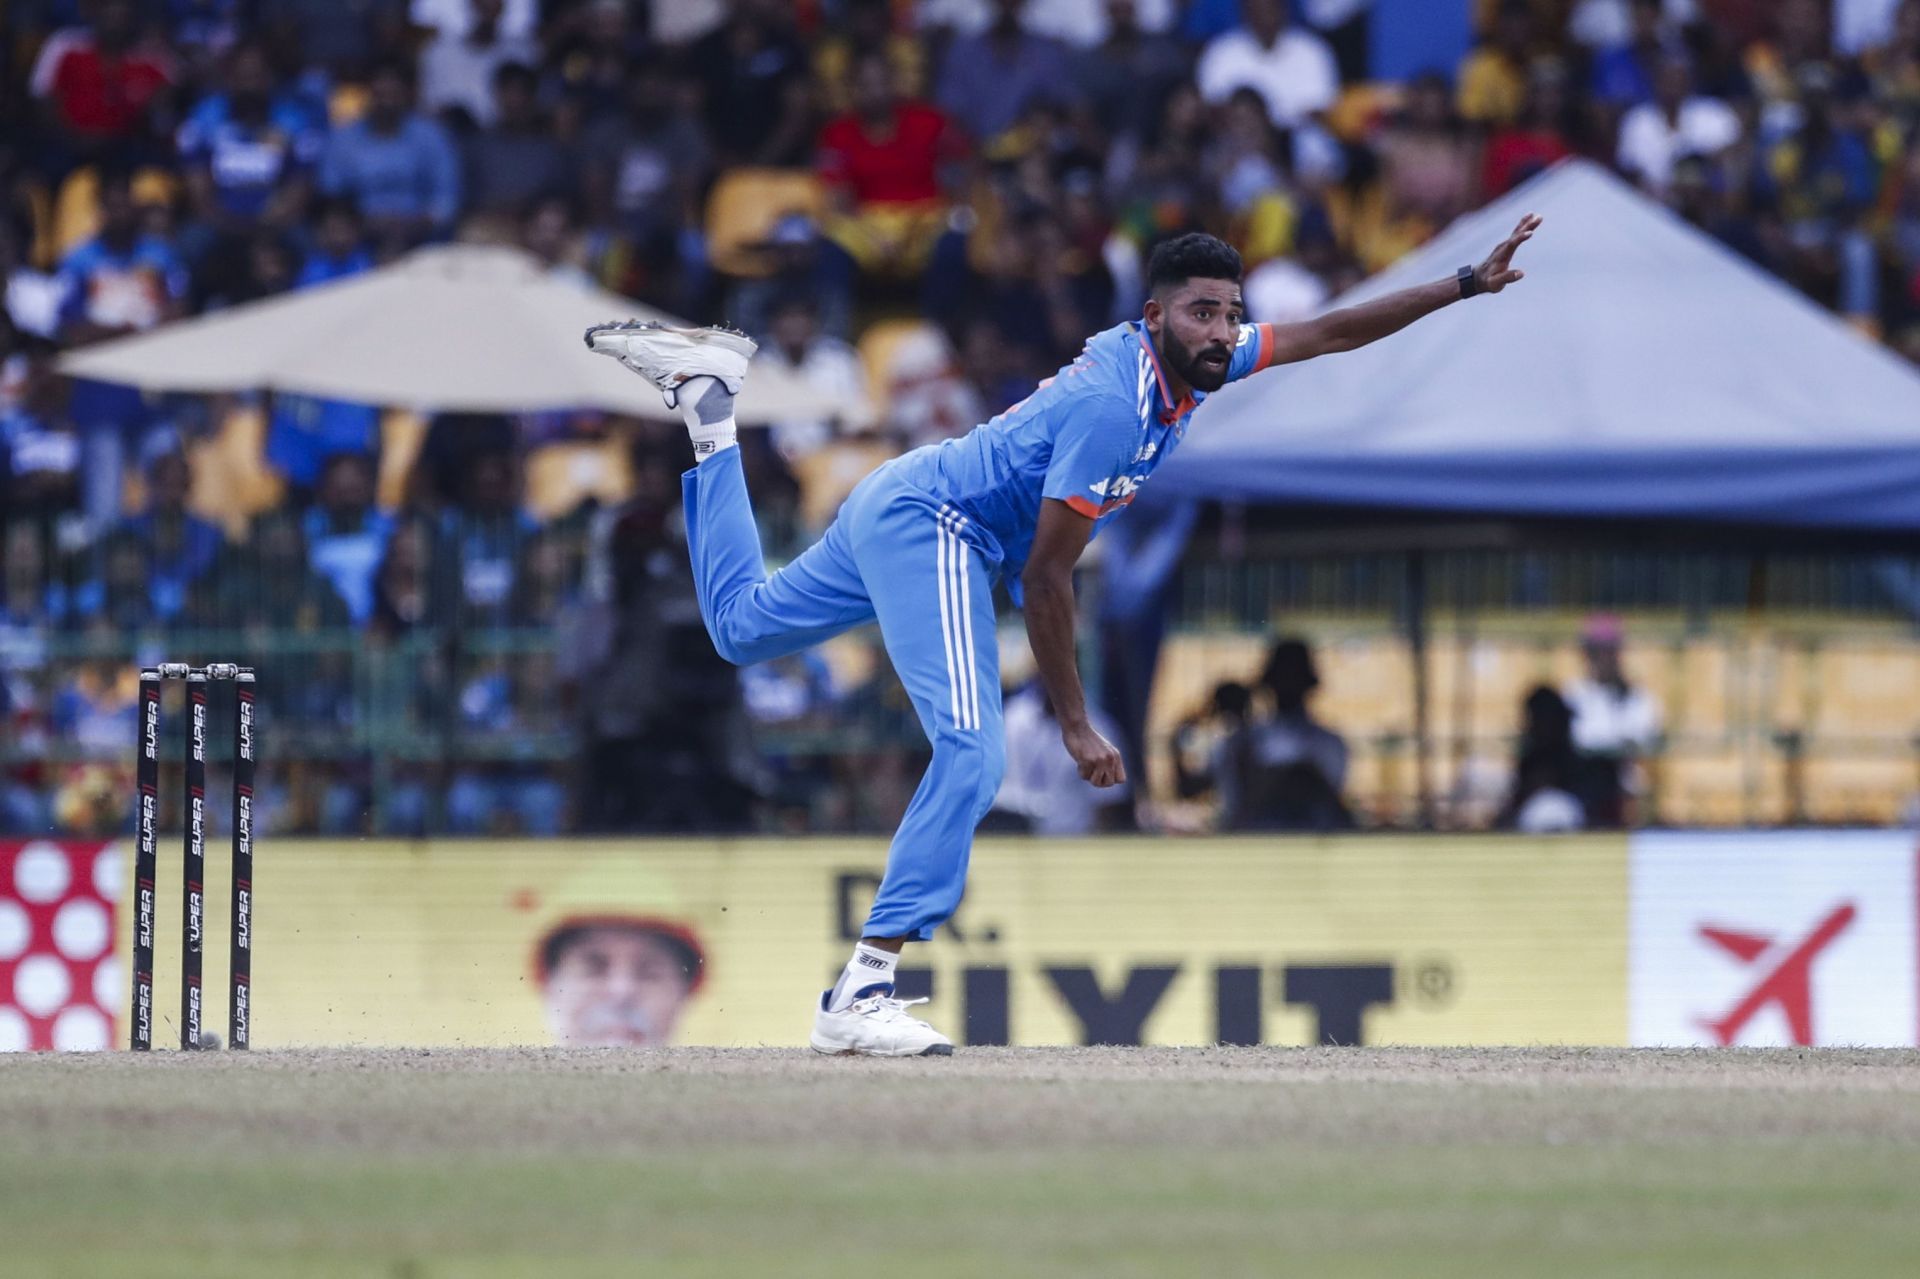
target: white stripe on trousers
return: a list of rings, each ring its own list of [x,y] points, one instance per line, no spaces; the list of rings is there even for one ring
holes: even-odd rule
[[[943,507],[939,513],[940,530],[936,561],[940,599],[942,633],[950,685],[950,712],[957,728],[964,730],[979,729],[979,703],[971,610],[969,562],[970,547],[958,534],[969,521],[957,513]]]

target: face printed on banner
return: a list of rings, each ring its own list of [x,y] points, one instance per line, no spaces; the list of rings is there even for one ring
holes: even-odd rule
[[[570,1047],[657,1046],[670,1042],[694,985],[689,949],[677,939],[643,927],[606,924],[570,929],[556,940],[543,991],[548,1024],[557,1045]]]

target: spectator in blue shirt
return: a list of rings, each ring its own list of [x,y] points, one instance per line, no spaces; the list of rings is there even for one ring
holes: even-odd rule
[[[375,575],[384,557],[393,526],[392,518],[374,506],[375,476],[371,460],[363,455],[347,453],[329,457],[322,470],[316,506],[305,515],[305,531],[310,567],[329,582],[345,603],[354,626],[364,626],[373,613]]]
[[[1661,0],[1635,0],[1632,9],[1632,33],[1628,42],[1601,51],[1595,57],[1592,70],[1593,93],[1601,102],[1623,108],[1654,100],[1658,71],[1668,56],[1685,52],[1667,33]]]
[[[99,184],[101,227],[98,236],[75,249],[61,267],[64,294],[59,335],[68,346],[145,330],[183,313],[189,285],[188,271],[167,241],[143,230],[127,172],[111,170],[102,173]],[[88,518],[99,529],[118,517],[123,460],[130,449],[138,451],[142,437],[153,422],[140,392],[134,387],[83,381],[75,383],[70,410],[82,433],[84,451],[83,502]]]
[[[219,528],[186,511],[192,476],[186,456],[176,448],[159,454],[150,464],[147,480],[149,497],[147,513],[124,521],[124,530],[144,543],[149,559],[150,598],[155,615],[162,620],[173,620],[183,613],[193,586],[211,569],[224,542]]]
[[[335,130],[325,144],[320,165],[320,188],[327,194],[353,197],[379,244],[395,251],[450,233],[460,205],[459,160],[443,127],[413,111],[414,76],[410,65],[396,60],[378,64],[370,77],[368,113],[361,121]]]
[[[517,459],[510,450],[491,450],[470,455],[464,472],[461,502],[441,513],[437,562],[443,573],[436,585],[440,601],[450,610],[442,616],[456,616],[467,625],[510,625],[518,575],[526,546],[535,534],[535,524],[519,507]]]
[[[0,510],[8,514],[57,515],[77,508],[81,467],[81,441],[68,412],[68,384],[54,369],[55,345],[37,337],[23,343],[24,366],[16,404],[0,413]]]
[[[942,65],[937,94],[938,104],[962,124],[972,137],[986,143],[1015,124],[1033,102],[1072,99],[1078,97],[1067,52],[1058,42],[1025,31],[1019,19],[1025,0],[995,0],[993,24],[978,35],[955,38]]]
[[[317,159],[322,136],[303,104],[275,92],[273,71],[264,49],[253,43],[234,48],[227,61],[226,90],[203,98],[178,130],[177,143],[194,209],[194,223],[182,237],[188,260],[197,261],[264,222],[281,228],[295,224],[306,199],[311,167]]]
[[[279,394],[274,399],[265,448],[266,459],[298,496],[314,489],[327,459],[340,453],[371,454],[377,442],[379,421],[376,409],[367,405],[301,395]],[[365,245],[358,213],[351,199],[338,198],[321,201],[316,211],[312,245],[296,277],[294,288],[305,288],[351,277],[373,268],[373,257]]]

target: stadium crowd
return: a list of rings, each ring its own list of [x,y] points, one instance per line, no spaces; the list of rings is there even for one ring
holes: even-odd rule
[[[439,745],[376,780],[362,752],[320,749],[308,783],[285,782],[275,810],[282,828],[412,830],[711,828],[745,823],[860,824],[836,779],[886,771],[873,732],[824,754],[807,743],[857,724],[905,724],[896,693],[811,657],[743,674],[716,665],[701,635],[674,523],[684,442],[649,426],[582,412],[434,418],[398,467],[380,407],[281,395],[259,404],[160,396],[60,376],[59,351],[374,269],[417,246],[454,239],[515,243],[552,267],[684,316],[727,316],[843,409],[828,419],[777,422],[746,443],[771,551],[788,555],[818,533],[852,483],[881,457],[967,429],[1023,396],[1098,329],[1139,312],[1144,255],[1159,237],[1203,227],[1241,248],[1254,318],[1299,318],[1471,209],[1570,154],[1603,161],[1727,244],[1912,357],[1920,359],[1920,1],[1904,0],[1484,0],[1456,46],[1437,22],[1427,71],[1384,77],[1373,26],[1421,10],[1383,0],[315,0],[20,0],[9,6],[0,139],[0,532],[0,827],[88,829],[117,824],[108,761],[125,760],[133,709],[125,659],[223,631],[286,663],[264,696],[290,745],[367,732],[369,698]],[[615,440],[631,475],[622,499],[529,514],[529,468],[544,449]],[[245,410],[259,414],[274,499],[244,509],[195,465]],[[452,750],[452,740],[523,741],[545,733],[578,745],[546,756]],[[397,700],[371,687],[366,655],[385,651],[414,674]],[[530,631],[559,637],[529,653],[474,638]]]

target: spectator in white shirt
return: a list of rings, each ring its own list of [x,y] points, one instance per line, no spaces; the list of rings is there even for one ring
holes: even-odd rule
[[[1132,15],[1119,24],[1134,25],[1158,35],[1172,28],[1179,6],[1175,0],[1027,0],[1020,17],[1021,27],[1034,34],[1045,35],[1081,48],[1093,48],[1106,40],[1116,22],[1113,10],[1124,7]],[[947,29],[962,35],[978,35],[993,21],[990,0],[918,0],[915,9],[917,24],[923,29]]]
[[[1621,121],[1617,156],[1619,167],[1653,194],[1664,195],[1670,185],[1676,163],[1690,157],[1712,158],[1739,141],[1742,127],[1737,113],[1720,99],[1692,94],[1692,72],[1684,58],[1672,57],[1662,62],[1656,77],[1654,100],[1631,108]]]
[[[421,110],[437,115],[450,108],[462,109],[473,122],[482,127],[493,125],[497,117],[493,76],[507,62],[537,67],[541,50],[530,38],[510,36],[503,22],[503,0],[472,0],[470,19],[458,33],[443,28],[422,52],[419,61],[419,94]]]
[[[775,366],[798,377],[838,408],[830,417],[788,418],[771,425],[773,445],[790,461],[818,451],[844,430],[865,430],[873,424],[874,413],[867,394],[864,370],[858,354],[848,344],[822,334],[817,306],[808,295],[796,293],[780,298],[769,313],[769,342],[762,346],[754,363]]]
[[[1241,0],[1242,27],[1213,38],[1202,52],[1196,74],[1201,93],[1210,103],[1223,103],[1241,87],[1253,88],[1265,102],[1271,119],[1277,127],[1293,129],[1332,107],[1340,92],[1340,80],[1333,54],[1324,40],[1308,31],[1290,25],[1284,0]]]
[[[1630,0],[1578,0],[1569,19],[1568,30],[1574,40],[1590,49],[1601,50],[1627,44],[1634,38]],[[1685,26],[1699,20],[1698,0],[1663,0],[1661,8],[1664,19],[1675,27]]]
[[[1903,0],[1833,0],[1833,40],[1836,51],[1844,55],[1855,56],[1888,43],[1894,32],[1894,18]]]
[[[1582,633],[1582,648],[1589,674],[1565,689],[1565,701],[1573,713],[1572,738],[1575,750],[1591,761],[1609,761],[1617,767],[1617,785],[1611,795],[1597,795],[1588,799],[1590,825],[1605,827],[1624,825],[1626,800],[1645,791],[1637,761],[1655,750],[1662,732],[1661,707],[1647,691],[1628,682],[1620,662],[1625,630],[1617,616],[1599,615],[1590,619]]]
[[[1081,778],[1078,766],[1065,749],[1050,701],[1037,679],[1006,700],[1003,715],[1007,771],[983,830],[1049,836],[1084,835],[1130,829],[1133,825],[1130,781],[1102,790]],[[1094,729],[1109,741],[1119,741],[1119,730],[1099,708],[1089,705],[1086,710]]]
[[[486,6],[476,0],[410,0],[409,19],[414,26],[432,30],[440,37],[460,39],[485,20],[477,10],[489,7],[498,9],[497,22],[499,36],[513,40],[526,40],[537,36],[540,16],[540,0],[504,0],[504,5]]]

